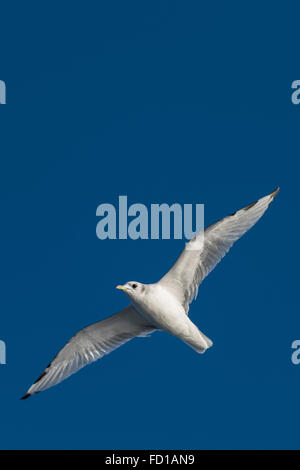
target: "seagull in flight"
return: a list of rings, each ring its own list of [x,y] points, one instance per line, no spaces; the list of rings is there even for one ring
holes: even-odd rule
[[[188,317],[190,304],[197,295],[199,286],[207,275],[214,269],[236,241],[246,233],[262,216],[279,191],[278,187],[274,192],[222,219],[200,232],[188,242],[176,262],[171,268],[156,284],[144,284],[134,281],[128,282],[124,285],[118,285],[117,289],[123,290],[131,302],[129,306],[117,313],[103,320],[86,327],[73,336],[69,341],[59,352],[21,399],[26,399],[32,395],[47,389],[59,383],[85,366],[101,358],[133,338],[147,336],[159,329],[178,337],[198,353],[203,353],[214,344]]]

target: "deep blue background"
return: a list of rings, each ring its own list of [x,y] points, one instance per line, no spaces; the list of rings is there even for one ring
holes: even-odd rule
[[[300,368],[291,364],[291,342],[300,337],[298,277],[299,267],[299,146],[300,108],[291,103],[291,82],[300,78],[299,45],[299,12],[295,3],[251,2],[184,2],[170,1],[50,2],[11,2],[1,6],[1,45],[0,78],[7,83],[7,106],[0,106],[1,310],[0,338],[7,342],[7,365],[0,366],[0,449],[81,448],[129,449],[134,448],[299,448],[299,390]],[[119,195],[128,194],[129,203],[205,203],[206,225],[274,190],[280,184],[281,192],[262,220],[232,250],[201,287],[197,301],[191,306],[191,318],[214,342],[214,347],[202,357],[168,334],[157,333],[150,339],[133,341],[54,388],[23,402],[19,399],[65,341],[79,329],[121,309],[128,303],[124,295],[114,290],[115,285],[132,279],[155,282],[170,266],[183,247],[183,241],[101,241],[96,238],[96,207],[103,202],[116,203]]]

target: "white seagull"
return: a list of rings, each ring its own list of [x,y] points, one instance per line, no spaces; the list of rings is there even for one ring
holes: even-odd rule
[[[153,284],[143,284],[134,280],[116,288],[123,290],[131,301],[131,304],[119,312],[101,321],[91,325],[81,330],[63,347],[45,370],[22,398],[23,399],[54,386],[87,365],[109,353],[134,337],[146,336],[157,330],[163,330],[181,339],[199,353],[203,353],[213,345],[212,341],[200,331],[196,325],[188,318],[189,305],[197,295],[199,285],[221,260],[235,242],[251,228],[262,216],[279,191],[278,187],[274,192],[211,225],[188,242],[176,262],[163,278]]]

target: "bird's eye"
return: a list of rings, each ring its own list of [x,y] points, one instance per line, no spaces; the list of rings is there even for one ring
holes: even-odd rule
[[[132,288],[135,289],[137,288],[137,284],[132,284]]]

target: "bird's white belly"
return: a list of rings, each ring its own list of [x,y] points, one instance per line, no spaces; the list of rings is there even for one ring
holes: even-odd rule
[[[147,296],[147,301],[139,305],[135,305],[142,315],[152,322],[157,327],[177,336],[182,336],[189,335],[192,323],[188,318],[183,307],[173,295],[173,294],[166,290],[162,286],[155,284],[157,285],[153,285],[151,295]]]

